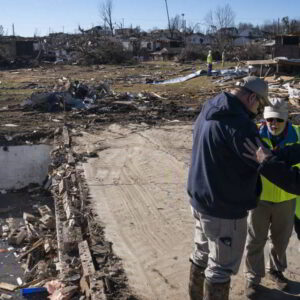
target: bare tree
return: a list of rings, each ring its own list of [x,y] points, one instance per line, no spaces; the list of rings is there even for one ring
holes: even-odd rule
[[[233,27],[234,25],[235,18],[235,14],[229,4],[227,4],[221,8],[219,5],[215,11],[215,16],[217,27],[222,28]]]
[[[113,4],[113,0],[105,0],[105,2],[102,2],[100,8],[100,16],[104,23],[104,27],[108,27],[112,33],[113,34],[114,27],[114,23],[112,18]]]
[[[300,30],[300,20],[292,19],[290,22],[290,33],[299,32]]]
[[[208,26],[215,28],[218,30],[222,28],[234,27],[235,16],[234,12],[229,4],[224,5],[226,6],[218,6],[214,11],[210,10],[207,15],[206,14],[205,20]]]
[[[265,32],[267,32],[273,35],[277,34],[281,31],[280,28],[281,27],[278,21],[274,20],[273,21],[267,20],[265,20],[263,25],[260,26],[260,29]]]
[[[287,34],[290,32],[290,21],[288,16],[284,17],[283,17],[281,21],[283,29],[283,32]]]
[[[281,25],[283,33],[288,34],[292,33],[299,30],[299,20],[293,19],[290,20],[288,16],[281,18]]]
[[[188,22],[190,23],[186,26],[185,30],[186,34],[202,33],[203,33],[200,23],[193,24],[195,23],[192,22]]]
[[[4,34],[4,29],[2,25],[0,25],[0,36],[3,36]]]
[[[174,36],[175,31],[180,31],[180,30],[182,27],[182,21],[180,16],[178,15],[176,15],[176,16],[168,20],[168,27],[170,34],[170,38],[173,38]]]
[[[176,17],[170,19],[170,30],[176,31],[174,30],[180,30],[181,26],[181,19],[179,15],[174,16]]]
[[[205,17],[205,21],[208,26],[207,33],[214,35],[216,40],[217,45],[216,45],[219,51],[223,51],[224,48],[230,46],[233,40],[233,31],[227,29],[234,27],[235,14],[230,5],[228,4],[222,6],[218,6],[214,11],[210,10]]]
[[[259,27],[262,30],[268,32],[274,35],[279,34],[288,34],[300,31],[300,20],[298,19],[290,19],[287,15],[280,20],[279,19],[271,21],[269,20],[265,21],[263,25]]]

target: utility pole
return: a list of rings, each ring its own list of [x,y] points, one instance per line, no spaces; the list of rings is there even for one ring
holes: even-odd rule
[[[186,30],[186,23],[184,18],[185,14],[183,13],[181,14],[182,18],[182,23],[181,28],[182,26],[182,31],[185,32]]]
[[[12,25],[12,35],[15,36],[15,32],[14,23]]]
[[[168,7],[167,0],[165,0],[167,14],[168,20],[168,24],[169,30],[171,30],[170,25],[170,21]]]

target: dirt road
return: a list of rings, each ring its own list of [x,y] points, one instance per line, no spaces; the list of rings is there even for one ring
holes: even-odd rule
[[[82,165],[89,188],[93,208],[97,214],[100,222],[104,224],[107,239],[112,242],[115,253],[122,258],[124,267],[129,280],[129,285],[135,293],[138,299],[149,300],[164,300],[168,299],[177,300],[188,299],[187,289],[189,265],[188,258],[193,246],[193,223],[185,189],[192,139],[192,128],[191,124],[171,122],[169,124],[156,128],[145,125],[128,125],[124,127],[114,124],[94,135],[82,131],[82,136],[73,139],[75,152],[98,152],[98,158],[92,158]],[[285,273],[291,280],[293,296],[276,291],[273,286],[268,280],[264,280],[264,284],[268,289],[268,296],[263,299],[299,299],[297,295],[300,291],[300,283],[299,244],[294,235],[291,240],[289,251],[289,270]],[[240,273],[232,279],[231,299],[243,299],[243,277],[241,268]]]

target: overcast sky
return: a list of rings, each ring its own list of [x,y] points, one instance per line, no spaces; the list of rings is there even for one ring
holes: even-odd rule
[[[50,34],[48,32],[65,32],[72,33],[77,32],[78,25],[85,29],[98,25],[102,23],[99,10],[100,4],[104,1],[94,0],[0,0],[0,23],[4,28],[5,34],[12,35],[12,23],[14,26],[16,35],[27,36],[33,36],[35,33],[41,36]],[[213,0],[167,0],[169,8],[170,17],[183,14],[187,25],[196,23],[203,24],[205,17],[210,10],[214,10],[218,6],[223,6],[228,2],[236,15],[235,23],[244,22],[250,22],[255,24],[262,24],[267,20],[272,20],[288,16],[291,18],[300,18],[300,0],[233,0],[229,1]],[[122,23],[125,27],[134,26],[140,26],[144,31],[155,28],[167,28],[167,18],[165,0],[113,0],[113,20],[118,24]]]

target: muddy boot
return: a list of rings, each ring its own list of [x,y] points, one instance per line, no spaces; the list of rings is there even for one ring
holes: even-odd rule
[[[289,283],[287,278],[285,278],[282,272],[274,270],[270,270],[268,273],[268,275],[269,279],[273,281],[276,285],[279,290],[284,291],[288,290],[288,283]]]
[[[245,284],[245,295],[246,299],[251,299],[255,300],[262,292],[263,289],[261,285],[257,284],[254,283],[247,280]]]
[[[204,274],[205,268],[203,268],[194,264],[195,263],[191,263],[190,274],[189,288],[189,292],[190,300],[202,300],[203,298],[203,288],[205,276]]]
[[[203,300],[228,300],[229,298],[230,281],[223,283],[212,283],[206,280],[204,282],[204,296]]]

